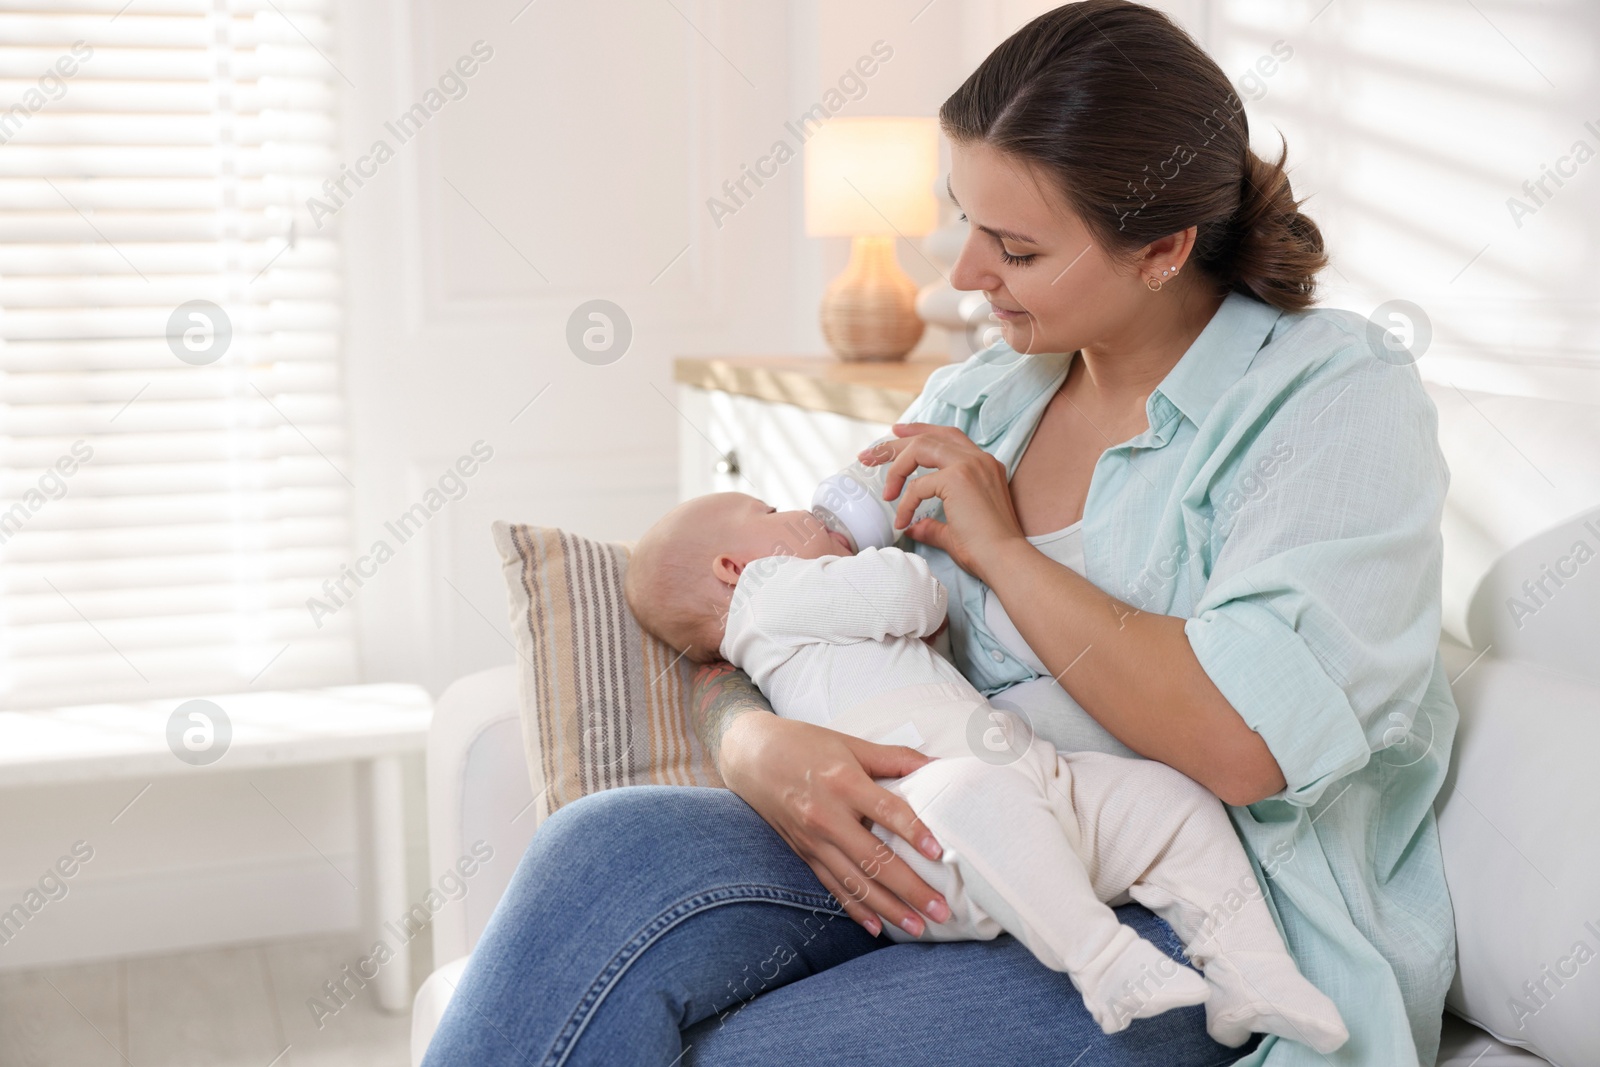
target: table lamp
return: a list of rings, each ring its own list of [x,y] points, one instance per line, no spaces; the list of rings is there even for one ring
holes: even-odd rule
[[[938,165],[938,127],[933,118],[832,118],[813,133],[805,146],[806,234],[813,237],[846,236],[853,238],[851,258],[845,270],[828,285],[819,310],[824,339],[840,359],[848,361],[891,361],[904,359],[921,338],[925,325],[914,309],[918,288],[898,263],[894,241],[899,237],[920,237],[936,229],[938,210],[934,189]]]

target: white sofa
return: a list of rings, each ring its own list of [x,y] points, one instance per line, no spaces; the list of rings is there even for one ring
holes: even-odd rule
[[[533,836],[538,821],[521,728],[516,665],[508,665],[466,676],[450,686],[436,704],[426,756],[430,870],[446,870],[480,839],[494,849],[494,859],[482,865],[463,899],[433,915],[432,946],[436,970],[424,981],[413,1002],[411,1047],[413,1064],[419,1064],[470,955]]]
[[[1600,861],[1592,847],[1541,852],[1530,841],[1550,832],[1592,841],[1593,826],[1546,818],[1542,829],[1519,822],[1518,807],[1560,804],[1568,819],[1600,818],[1595,777],[1587,763],[1600,746],[1600,558],[1558,587],[1549,579],[1534,615],[1513,619],[1506,600],[1526,596],[1522,582],[1539,579],[1580,536],[1600,547],[1600,418],[1593,407],[1429,387],[1440,410],[1440,439],[1453,473],[1445,521],[1444,630],[1440,642],[1462,715],[1447,786],[1436,804],[1449,883],[1458,914],[1459,970],[1449,1003],[1439,1067],[1527,1067],[1552,1062],[1562,1067],[1600,1066],[1600,1043],[1572,1033],[1585,1013],[1600,1019],[1600,978],[1549,1003],[1535,1040],[1498,1019],[1506,1007],[1500,991],[1537,977],[1550,949],[1518,925],[1538,920],[1541,880],[1600,902]],[[443,869],[481,838],[496,850],[463,900],[434,917],[434,971],[416,995],[412,1026],[413,1063],[421,1058],[469,955],[535,829],[535,807],[524,754],[514,665],[461,678],[438,701],[427,756],[431,869]],[[1561,1050],[1549,1061],[1511,1046],[1531,1043]],[[1530,915],[1499,915],[1505,901],[1528,902]],[[1498,1028],[1497,1038],[1463,1020],[1461,1015]]]

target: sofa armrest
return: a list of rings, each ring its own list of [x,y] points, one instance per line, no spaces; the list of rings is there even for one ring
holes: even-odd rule
[[[463,957],[440,965],[421,985],[413,1001],[411,1024],[410,1049],[412,1067],[420,1067],[445,1011],[463,976],[471,957]]]
[[[1479,653],[1442,641],[1441,650],[1460,714],[1449,772],[1435,804],[1440,847],[1457,928],[1458,970],[1446,1001],[1448,1009],[1509,1045],[1527,1048],[1558,1064],[1600,1066],[1600,1026],[1592,995],[1563,989],[1575,978],[1584,983],[1600,936],[1600,915],[1590,909],[1600,894],[1600,853],[1583,844],[1600,818],[1600,792],[1594,781],[1593,754],[1600,746],[1600,681],[1538,664]]]
[[[534,834],[541,812],[532,788],[518,702],[516,666],[508,665],[466,676],[453,683],[438,700],[428,740],[426,765],[431,876],[436,880],[463,856],[482,860],[482,841],[494,852],[466,882],[466,896],[438,910],[432,919],[434,960],[453,960],[471,952]]]

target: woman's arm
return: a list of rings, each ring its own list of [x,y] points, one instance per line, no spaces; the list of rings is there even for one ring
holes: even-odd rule
[[[1185,632],[1185,619],[1142,611],[1106,593],[1069,568],[1050,559],[1020,536],[991,555],[979,578],[994,591],[1023,638],[1083,709],[1132,750],[1178,769],[1231,805],[1251,805],[1285,788],[1285,777],[1262,736],[1249,728],[1202,667]]]
[[[951,916],[947,903],[867,828],[872,823],[884,826],[935,860],[942,850],[905,800],[874,783],[873,778],[904,776],[930,760],[908,747],[880,745],[807,723],[780,718],[743,672],[722,661],[701,667],[693,678],[691,705],[695,728],[728,786],[778,832],[852,918],[875,935],[882,931],[878,915],[919,937],[925,926],[917,911],[940,923]]]
[[[708,754],[722,772],[722,743],[730,725],[738,716],[753,712],[774,714],[772,706],[744,672],[725,662],[718,661],[704,665],[693,675],[691,700],[693,725]]]
[[[909,536],[947,551],[955,562],[994,590],[1024,639],[1083,709],[1133,751],[1178,769],[1230,804],[1247,806],[1284,789],[1284,775],[1264,740],[1246,724],[1203,669],[1187,638],[1184,619],[1144,613],[1107,594],[1069,568],[1052,561],[1026,540],[1015,514],[1004,466],[955,428],[914,424],[895,428],[906,437],[875,455],[880,463],[886,453],[894,455],[884,497],[900,496],[896,525],[909,522],[916,507],[930,495],[942,497],[947,522],[924,519],[907,527]],[[920,465],[939,469],[905,484],[905,477]]]

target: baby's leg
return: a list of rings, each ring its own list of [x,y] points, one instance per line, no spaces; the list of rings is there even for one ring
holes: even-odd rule
[[[1122,925],[1111,910],[1095,896],[1084,862],[1071,843],[1078,833],[1065,782],[1057,781],[1058,764],[1053,747],[1038,741],[1015,762],[999,765],[974,756],[940,759],[901,779],[881,783],[906,798],[945,849],[942,861],[929,861],[879,827],[873,830],[922,876],[943,891],[954,882],[962,890],[960,902],[949,900],[956,915],[946,924],[928,924],[928,936],[940,940],[973,936],[970,931],[1002,927],[1017,937],[1049,968],[1067,973],[1105,1033],[1119,1032],[1134,1019],[1156,1015],[1173,1007],[1202,1003],[1209,992],[1203,980]],[[954,871],[939,882],[929,876],[930,868]],[[1129,997],[1129,988],[1150,988],[1149,996]]]
[[[1206,789],[1172,768],[1153,761],[1129,760],[1093,752],[1061,757],[1072,773],[1073,799],[1097,894],[1108,902],[1126,894],[1161,915],[1185,941],[1187,954],[1204,971],[1212,992],[1207,1001],[1208,1032],[1228,1047],[1239,1047],[1252,1032],[1274,1033],[1326,1053],[1340,1047],[1349,1036],[1335,1005],[1298,971],[1279,934],[1247,857],[1222,804]]]

